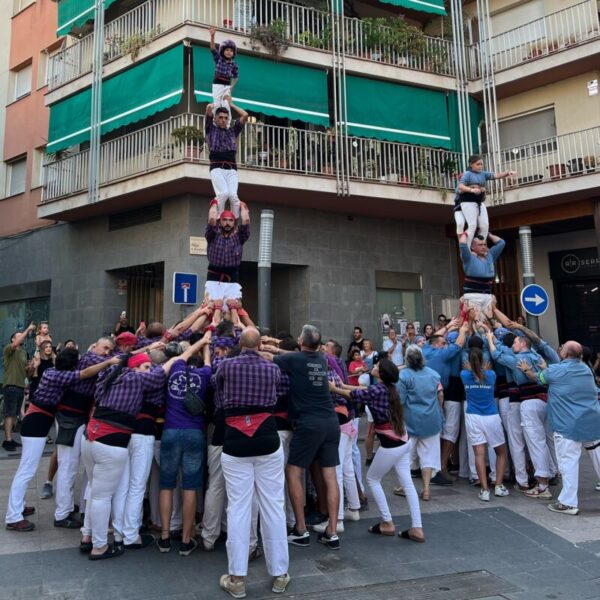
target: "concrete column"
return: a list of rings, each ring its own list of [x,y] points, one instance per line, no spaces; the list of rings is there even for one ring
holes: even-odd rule
[[[535,276],[533,260],[533,255],[531,235],[531,226],[523,226],[519,228],[519,236],[520,242],[523,273],[523,282],[524,286],[535,283]],[[540,334],[538,317],[527,314],[527,321],[528,327],[538,335]]]
[[[258,260],[258,325],[264,329],[269,329],[271,325],[271,266],[274,212],[268,208],[261,211],[261,221]]]

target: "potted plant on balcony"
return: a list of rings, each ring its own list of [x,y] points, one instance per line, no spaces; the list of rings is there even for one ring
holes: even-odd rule
[[[554,164],[548,166],[549,173],[552,180],[556,180],[561,178],[565,176],[567,171],[567,164],[558,163]]]
[[[530,44],[528,50],[528,59],[536,58],[543,55],[544,51],[544,45],[540,42],[535,42]]]
[[[261,45],[276,58],[288,49],[290,43],[290,39],[288,35],[288,27],[286,21],[278,18],[267,25],[254,25],[250,31],[250,45],[253,50],[258,50]]]
[[[588,155],[588,156],[583,157],[583,163],[585,167],[586,172],[591,172],[595,171],[596,165],[596,157],[592,155]]]
[[[200,158],[203,151],[204,139],[205,139],[202,130],[192,125],[185,125],[175,129],[170,133],[177,143],[184,145],[184,158]]]

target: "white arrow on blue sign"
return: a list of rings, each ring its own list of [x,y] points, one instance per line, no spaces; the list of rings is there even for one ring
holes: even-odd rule
[[[186,273],[174,272],[173,279],[173,303],[178,304],[193,305],[197,304],[198,288],[198,275],[193,273]]]
[[[521,304],[527,313],[533,316],[540,316],[545,313],[549,305],[549,296],[546,290],[538,284],[529,284],[522,289],[520,297]]]

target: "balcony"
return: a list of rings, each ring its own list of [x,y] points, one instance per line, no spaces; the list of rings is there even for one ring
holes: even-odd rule
[[[277,0],[257,3],[253,12],[248,2],[234,9],[230,2],[202,2],[198,0],[148,0],[134,9],[106,24],[104,30],[104,64],[128,54],[135,58],[140,49],[166,33],[185,24],[199,25],[205,27],[213,25],[231,34],[246,36],[248,47],[253,45],[251,34],[259,25],[283,21],[290,46],[332,52],[332,30],[330,13]],[[348,56],[414,70],[453,77],[455,73],[452,42],[422,34],[419,30],[401,24],[399,19],[392,21],[384,18],[362,19],[344,17],[342,31],[345,41],[344,48]],[[93,34],[89,34],[50,57],[48,90],[51,91],[92,71]],[[395,23],[393,28],[384,23]]]
[[[351,189],[357,196],[367,196],[372,203],[379,199],[441,204],[455,184],[459,154],[455,152],[352,136],[336,136],[330,131],[316,131],[268,125],[257,122],[247,124],[238,142],[238,167],[245,172],[240,177],[248,185],[268,186],[286,189],[286,199],[295,193],[301,196],[302,206],[307,203],[307,193],[311,192],[322,201],[321,193],[336,195],[338,146],[344,145]],[[198,139],[205,118],[201,115],[185,113],[103,143],[100,156],[100,189],[123,182],[127,192],[144,194],[144,189],[155,181],[167,186],[164,197],[186,178],[200,181],[205,186],[202,191],[210,195],[208,151],[202,139]],[[52,159],[44,167],[44,194],[39,213],[50,215],[80,209],[87,203],[88,150]],[[65,200],[64,209],[52,204]],[[111,197],[127,194],[113,191]],[[74,203],[67,199],[81,195]]]

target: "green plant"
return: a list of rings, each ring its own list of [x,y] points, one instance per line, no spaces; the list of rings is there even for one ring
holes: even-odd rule
[[[446,157],[442,162],[440,166],[440,171],[445,174],[451,175],[457,172],[458,168],[458,164],[455,159],[451,157]]]
[[[122,55],[130,54],[133,63],[137,58],[141,49],[145,46],[155,37],[160,34],[162,29],[160,25],[159,25],[146,33],[137,33],[120,42],[120,50]]]
[[[267,25],[256,25],[251,28],[249,37],[252,49],[257,50],[260,44],[269,52],[274,56],[278,57],[287,50],[290,44],[290,39],[288,36],[287,22],[281,19],[273,21]]]
[[[204,135],[202,131],[198,128],[190,125],[186,125],[175,129],[171,132],[171,136],[179,143],[196,142],[201,146],[204,142]]]
[[[322,48],[322,42],[321,38],[310,31],[302,31],[298,36],[298,42],[300,45],[312,47],[317,48]]]
[[[421,170],[414,172],[413,181],[416,187],[422,188],[428,185],[429,181],[428,173]]]

